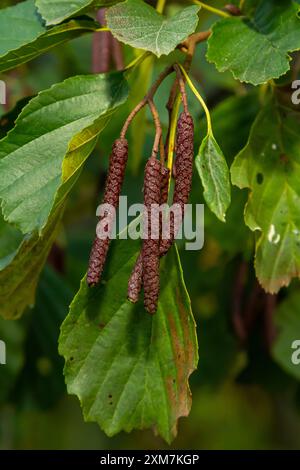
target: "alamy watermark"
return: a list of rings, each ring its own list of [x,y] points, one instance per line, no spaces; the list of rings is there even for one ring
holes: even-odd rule
[[[152,204],[151,208],[147,208],[142,204],[138,203],[128,206],[127,196],[120,196],[118,209],[109,204],[101,204],[97,209],[96,213],[99,218],[96,230],[97,235],[99,239],[139,239],[150,239],[155,240],[159,239],[168,240],[171,238],[178,240],[185,240],[185,249],[191,251],[199,250],[203,247],[204,241],[204,204],[187,204],[183,207],[179,204],[174,204],[171,206],[165,205]],[[128,223],[131,218],[135,218],[132,222]],[[121,230],[126,227],[126,230]]]
[[[0,340],[0,365],[5,365],[6,363],[6,345],[4,341]]]
[[[6,83],[2,80],[0,80],[0,104],[5,105],[6,103]]]
[[[292,89],[295,90],[292,94],[291,100],[294,105],[300,105],[300,80],[296,80],[292,82]]]
[[[292,344],[291,349],[292,347],[293,352],[291,358],[292,363],[295,365],[300,365],[300,340],[295,340]]]

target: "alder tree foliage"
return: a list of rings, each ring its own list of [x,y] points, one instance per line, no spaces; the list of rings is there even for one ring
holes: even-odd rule
[[[296,393],[300,370],[291,364],[292,344],[300,330],[300,297],[299,288],[300,258],[300,103],[292,99],[300,69],[300,1],[289,0],[245,0],[229,2],[114,0],[27,0],[4,2],[0,10],[0,78],[15,77],[28,63],[76,38],[90,35],[93,70],[71,76],[31,97],[26,93],[13,109],[7,106],[1,117],[0,166],[0,312],[3,319],[0,324],[0,337],[12,345],[15,355],[6,376],[1,376],[0,396],[8,394],[18,379],[22,364],[20,353],[27,335],[42,334],[42,340],[33,339],[54,362],[64,360],[64,378],[68,393],[79,397],[85,421],[96,421],[109,437],[122,431],[151,428],[169,443],[176,437],[178,419],[189,414],[191,407],[190,375],[198,368],[197,322],[201,364],[193,376],[204,384],[219,383],[228,374],[249,378],[254,371],[239,360],[241,352],[253,355],[253,337],[258,331],[259,342],[267,349],[266,376],[271,365],[292,382]],[[138,191],[147,209],[154,203],[176,202],[182,207],[188,202],[205,204],[205,234],[209,250],[216,248],[219,269],[213,271],[214,263],[203,269],[200,253],[187,254],[181,241],[176,245],[175,219],[171,221],[170,239],[131,240],[119,235],[115,240],[90,238],[91,255],[82,262],[87,272],[75,296],[53,268],[53,260],[64,244],[63,226],[68,218],[68,205],[88,165],[92,159],[96,182],[100,148],[106,171],[106,182],[101,178],[96,199],[89,195],[93,214],[101,200],[117,208],[120,196],[131,185],[136,185],[135,174],[144,174]],[[213,69],[221,88],[221,98],[210,100],[200,69]],[[209,320],[201,312],[208,308],[212,291],[227,308]],[[49,334],[62,323],[59,342]],[[38,303],[42,307],[43,315],[32,317]],[[189,292],[198,292],[191,305]],[[60,378],[58,394],[65,388]]]

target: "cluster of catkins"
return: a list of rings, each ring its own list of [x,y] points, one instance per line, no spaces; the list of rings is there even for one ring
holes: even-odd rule
[[[160,237],[152,237],[156,233],[161,233],[161,218],[157,219],[158,228],[150,225],[154,223],[151,217],[151,208],[153,204],[158,205],[167,203],[170,173],[164,164],[157,157],[157,153],[153,152],[152,156],[147,161],[144,174],[144,217],[149,222],[144,224],[148,232],[144,234],[142,248],[128,282],[128,298],[131,302],[136,303],[143,286],[144,294],[144,307],[151,315],[156,312],[158,303],[160,284],[159,274],[160,258],[166,254],[173,243],[176,236],[175,230],[174,213],[170,212],[170,236],[167,240]],[[190,113],[186,110],[180,114],[177,125],[176,144],[175,149],[176,155],[174,176],[175,180],[173,199],[173,204],[179,204],[182,216],[184,215],[184,207],[188,200],[191,188],[192,179],[194,127],[193,120]],[[104,195],[103,204],[109,204],[116,209],[118,205],[128,157],[128,141],[123,137],[116,140],[112,149]],[[103,239],[96,236],[92,247],[87,276],[87,282],[89,286],[94,286],[100,281],[104,266],[110,242],[110,228],[107,227],[107,237]]]

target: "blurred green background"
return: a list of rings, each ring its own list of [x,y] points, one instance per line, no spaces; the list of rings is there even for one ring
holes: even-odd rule
[[[300,449],[300,388],[297,380],[286,374],[271,358],[265,334],[263,309],[250,301],[257,289],[253,268],[253,236],[244,225],[242,214],[247,194],[235,188],[226,226],[205,210],[205,246],[199,253],[180,250],[185,279],[198,327],[200,367],[191,377],[193,404],[190,416],[179,421],[178,436],[170,448],[210,449]],[[100,137],[97,147],[89,159],[69,200],[60,235],[53,248],[39,283],[35,308],[27,311],[22,320],[15,322],[0,321],[0,338],[6,340],[8,355],[7,366],[0,366],[0,449],[161,449],[170,447],[150,431],[126,433],[108,439],[96,424],[84,423],[78,400],[67,395],[63,378],[63,360],[58,356],[57,345],[60,325],[68,311],[68,306],[86,270],[91,242],[94,236],[96,207],[101,198],[111,144],[117,136],[126,115],[146,91],[146,86],[168,62],[182,59],[182,54],[178,52],[154,63],[149,59],[130,76],[131,95],[129,101],[116,115]],[[245,145],[251,125],[260,107],[260,91],[233,81],[231,74],[220,74],[205,59],[206,45],[200,45],[195,56],[191,76],[213,112],[213,123],[216,137],[230,164],[237,152]],[[92,36],[85,36],[60,47],[36,60],[0,77],[8,85],[9,99],[6,109],[1,108],[1,116],[13,109],[17,102],[73,75],[91,73]],[[135,122],[131,135],[129,166],[123,193],[128,195],[129,203],[142,201],[142,186],[143,164],[151,149],[153,133],[150,117],[146,115]],[[257,309],[250,337],[242,347],[233,325],[237,284],[243,265],[247,273],[241,308]],[[202,112],[193,96],[189,95],[190,108],[196,123],[196,150],[204,136],[206,123]],[[157,102],[163,123],[167,125],[167,114],[165,108],[171,80],[161,86]],[[195,174],[191,201],[202,202],[202,190],[199,179]],[[213,19],[210,14],[203,14],[199,27],[206,30]],[[132,51],[124,47],[123,51],[126,64],[134,57]],[[5,118],[0,120],[0,130],[2,137],[7,130]],[[0,7],[17,2],[3,1]],[[170,6],[170,10],[178,8],[178,3]],[[213,5],[224,5],[223,1]]]

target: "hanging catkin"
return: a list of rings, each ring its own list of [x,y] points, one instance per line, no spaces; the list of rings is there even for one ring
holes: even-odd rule
[[[183,219],[185,206],[188,202],[192,182],[193,160],[193,152],[194,148],[193,144],[194,138],[194,125],[192,117],[188,112],[182,112],[178,120],[176,138],[175,183],[173,198],[173,205],[178,203],[178,206],[181,210],[181,216],[175,220],[173,212],[170,215],[170,237],[167,239],[162,239],[160,245],[160,256],[164,256],[166,254],[173,243],[176,235],[175,228],[179,226]]]
[[[170,217],[170,238],[160,240],[160,256],[164,256],[168,251],[174,241],[175,235],[175,225],[178,226],[182,220],[184,213],[184,206],[188,202],[192,181],[193,159],[193,150],[194,128],[193,120],[190,114],[183,112],[179,118],[177,127],[176,144],[176,172],[175,185],[173,199],[173,204],[178,204],[181,210],[181,215],[180,220],[176,220],[176,225],[172,211]],[[142,286],[142,254],[140,254],[132,272],[128,284],[128,298],[133,302],[137,302]],[[168,198],[169,170],[162,167],[162,175],[161,204],[166,203]]]
[[[128,283],[128,289],[127,294],[128,298],[131,302],[135,303],[138,301],[140,292],[142,287],[142,273],[143,269],[142,258],[142,253],[140,253],[135,264],[130,276]]]
[[[144,304],[145,308],[150,314],[154,314],[157,309],[157,305],[159,294],[159,246],[160,242],[159,237],[159,220],[157,208],[159,208],[161,195],[161,185],[162,177],[160,161],[155,158],[155,156],[151,156],[146,165],[144,179],[144,237],[142,251],[142,265],[144,292]]]
[[[118,205],[128,156],[128,141],[124,138],[120,138],[114,142],[110,158],[108,174],[104,193],[103,204],[109,204],[116,209]],[[110,234],[112,227],[106,227],[107,238],[101,239],[96,236],[93,244],[90,256],[87,278],[87,282],[89,286],[96,285],[100,280],[104,266],[110,242]]]
[[[143,268],[142,257],[142,253],[140,253],[135,264],[128,282],[128,299],[135,304],[138,300],[139,296],[142,286]],[[170,174],[169,169],[165,167],[161,167],[161,190],[160,203],[163,204],[167,203],[168,197],[169,175]]]

